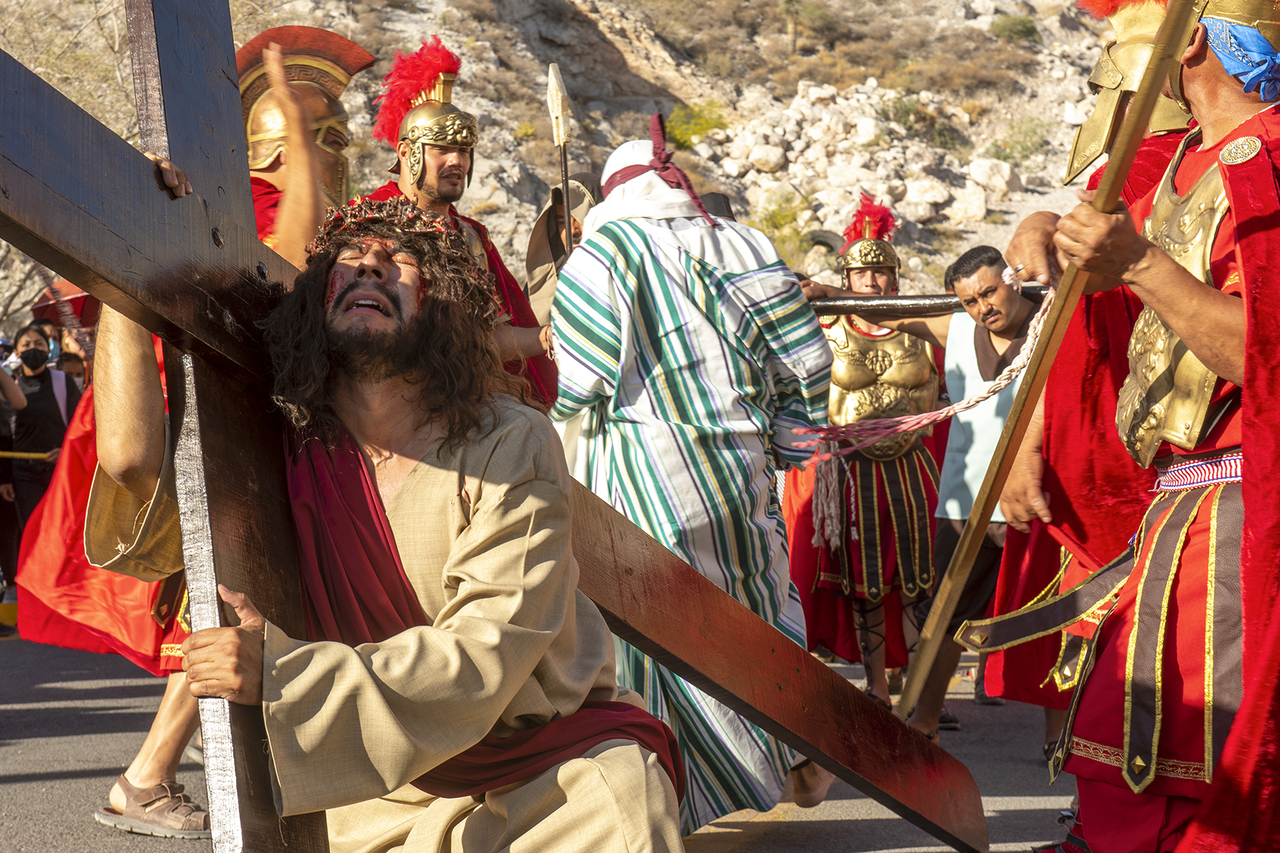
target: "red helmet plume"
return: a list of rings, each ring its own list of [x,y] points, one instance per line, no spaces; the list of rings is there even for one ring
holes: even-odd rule
[[[845,251],[856,241],[868,238],[889,241],[896,222],[894,215],[887,207],[875,203],[874,199],[865,193],[861,193],[861,205],[855,213],[852,221],[842,234],[847,241],[841,251]]]
[[[374,102],[380,106],[372,136],[376,139],[380,139],[395,147],[399,140],[400,126],[405,116],[414,106],[413,102],[424,92],[430,92],[441,73],[458,74],[462,60],[442,44],[438,36],[432,35],[416,53],[406,55],[397,51],[390,71],[383,80],[384,93]]]
[[[1143,0],[1078,0],[1079,8],[1099,20],[1112,16],[1116,11],[1125,6],[1143,2]]]

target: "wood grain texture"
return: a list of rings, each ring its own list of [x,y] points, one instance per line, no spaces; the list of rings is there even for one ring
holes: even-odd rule
[[[574,553],[580,568],[579,587],[597,604],[614,632],[708,694],[930,834],[963,851],[986,851],[988,843],[983,807],[975,781],[963,764],[916,732],[725,593],[579,483],[574,486]]]
[[[12,117],[0,131],[0,236],[168,341],[228,369],[265,375],[258,332],[253,324],[271,303],[266,281],[291,281],[297,270],[259,242],[251,219],[239,222],[198,194],[175,200],[160,190],[153,163],[10,57],[0,51],[0,114]],[[47,144],[45,135],[20,128],[43,128],[51,137],[69,140],[68,147]]]
[[[252,228],[254,220],[248,170],[247,143],[244,130],[229,3],[196,3],[189,0],[126,0],[126,18],[129,33],[135,96],[142,148],[169,156],[186,173],[203,196],[234,219]]]
[[[175,466],[193,630],[237,624],[233,609],[218,599],[218,583],[247,594],[264,616],[292,636],[304,637],[297,555],[282,463],[282,426],[266,396],[193,356],[166,354],[171,412],[178,412]],[[328,849],[324,814],[311,814],[285,818],[277,817],[268,761],[266,735],[261,709],[233,704],[221,699],[200,699],[200,707],[211,825],[216,853],[283,850],[320,853]]]

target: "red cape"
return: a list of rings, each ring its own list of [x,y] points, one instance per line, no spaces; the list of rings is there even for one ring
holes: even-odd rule
[[[1099,567],[1123,552],[1149,504],[1155,472],[1141,469],[1129,456],[1115,432],[1117,394],[1129,370],[1127,352],[1129,336],[1142,305],[1126,288],[1084,297],[1072,318],[1044,390],[1045,425],[1043,489],[1050,494],[1054,529],[1033,521],[1029,535],[1008,529],[993,613],[1006,614],[1027,605],[1050,584],[1060,568],[1060,546],[1066,544],[1080,562]],[[1071,693],[1059,691],[1054,684],[1040,685],[1057,661],[1061,637],[1056,633],[989,656],[985,673],[987,693],[1052,708],[1067,709]],[[1144,139],[1121,194],[1127,205],[1145,196],[1163,175],[1184,133],[1172,133]],[[1087,187],[1097,189],[1106,166],[1093,172]]]
[[[474,228],[481,237],[485,247],[489,269],[493,273],[502,308],[512,319],[513,326],[524,328],[538,328],[539,324],[523,289],[506,267],[483,226],[478,221],[461,215],[451,204],[450,215]],[[525,378],[530,383],[535,402],[547,409],[554,405],[558,392],[558,372],[553,360],[541,354],[534,357],[507,362],[505,366],[508,372]],[[404,196],[395,181],[390,181],[364,198],[379,201]]]
[[[90,566],[84,551],[84,523],[90,488],[97,463],[92,385],[85,392],[69,424],[50,486],[26,525],[21,544],[17,578],[19,625],[22,637],[29,641],[101,653],[118,653],[154,675],[165,675],[161,662],[161,646],[167,632],[149,615],[163,586]]]
[[[1243,700],[1215,773],[1211,793],[1178,848],[1179,853],[1234,853],[1280,849],[1280,644],[1280,619],[1274,619],[1280,562],[1280,494],[1274,486],[1280,474],[1280,435],[1272,405],[1280,396],[1280,306],[1273,272],[1280,267],[1280,117],[1273,111],[1263,116],[1263,152],[1237,165],[1220,165],[1237,228],[1237,251],[1242,273],[1247,324],[1245,374],[1241,398],[1243,411],[1243,495],[1245,507],[1241,561],[1244,682]]]
[[[259,239],[264,240],[274,232],[274,227],[278,214],[278,210],[283,194],[275,185],[263,179],[256,177],[251,177],[251,189]]]

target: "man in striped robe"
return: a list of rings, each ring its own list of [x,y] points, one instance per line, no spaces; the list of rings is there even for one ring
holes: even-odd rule
[[[581,243],[562,270],[551,314],[561,383],[552,419],[568,422],[563,432],[572,473],[592,490],[747,607],[798,643],[804,639],[803,613],[788,574],[785,532],[774,484],[775,471],[801,462],[809,454],[795,449],[794,429],[824,423],[832,357],[821,328],[796,281],[764,234],[735,222],[710,216],[664,148],[660,117],[655,116],[651,141],[626,142],[608,159],[603,174],[605,200],[588,214]],[[686,764],[687,794],[682,809],[682,831],[688,833],[722,815],[745,808],[767,811],[779,801],[788,772],[798,762],[792,750],[619,640],[618,682],[645,695],[649,711],[674,729]],[[830,783],[830,775],[803,761],[796,775],[797,802],[816,806]]]

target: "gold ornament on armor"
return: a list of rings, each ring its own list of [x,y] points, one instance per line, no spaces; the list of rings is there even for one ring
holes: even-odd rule
[[[919,339],[899,332],[873,338],[862,334],[850,327],[848,318],[842,317],[826,331],[833,351],[832,383],[829,395],[829,418],[832,425],[841,426],[866,420],[922,414],[932,410],[937,398],[938,378],[930,346]],[[867,458],[881,460],[896,458],[913,449],[923,432],[909,432],[885,438],[859,451]]]
[[[1119,435],[1129,453],[1143,468],[1149,467],[1162,441],[1186,450],[1195,449],[1208,422],[1211,399],[1218,377],[1208,369],[1154,311],[1144,307],[1135,324],[1128,350],[1130,372],[1119,392],[1116,420]],[[1177,196],[1172,180],[1188,144],[1198,144],[1200,132],[1192,132],[1179,148],[1154,197],[1153,207],[1142,234],[1202,282],[1211,283],[1210,266],[1214,240],[1229,207],[1219,167],[1215,165],[1203,175],[1185,196]]]

